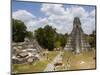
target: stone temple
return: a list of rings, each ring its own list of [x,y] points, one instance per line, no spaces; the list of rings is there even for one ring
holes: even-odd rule
[[[69,35],[69,37],[66,45],[64,49],[65,50],[70,50],[76,52],[74,53],[79,53],[85,50],[89,50],[90,48],[90,46],[86,40],[86,38],[81,26],[81,22],[79,18],[80,17],[75,17],[73,23],[73,27],[72,31]]]

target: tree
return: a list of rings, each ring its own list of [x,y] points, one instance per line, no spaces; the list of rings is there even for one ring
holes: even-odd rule
[[[39,44],[44,48],[45,48],[45,33],[44,29],[40,28],[38,28],[35,32],[35,37]]]
[[[87,40],[91,46],[92,48],[96,48],[96,31],[93,31],[93,33],[87,36]]]
[[[47,25],[43,28],[40,28],[35,31],[35,36],[37,40],[42,47],[46,49],[46,48],[50,50],[53,50],[54,46],[55,38],[56,33],[55,28],[54,30],[51,26]]]
[[[61,34],[57,34],[55,44],[56,49],[57,47],[65,47],[66,41],[67,43],[67,39],[66,35]],[[58,45],[59,45],[60,46],[58,46]]]
[[[66,36],[64,35],[62,35],[61,38],[61,46],[64,47],[65,47],[67,40]]]
[[[94,32],[90,35],[90,39],[89,42],[91,46],[92,47],[96,48],[96,31],[92,31]]]
[[[33,36],[33,32],[29,31],[26,32],[26,37],[30,38],[28,39],[33,39],[34,37]]]
[[[64,34],[58,34],[56,31],[56,29],[51,27],[52,26],[47,25],[43,28],[38,28],[35,32],[35,37],[40,45],[44,48],[49,50],[53,50],[55,48],[64,47],[66,43],[67,39],[67,34],[63,35]]]
[[[13,30],[12,36],[12,40],[15,42],[23,42],[26,35],[26,28],[25,24],[21,21],[20,20],[16,20],[12,19],[12,32]]]
[[[55,47],[57,48],[61,47],[61,42],[57,40],[55,42]]]

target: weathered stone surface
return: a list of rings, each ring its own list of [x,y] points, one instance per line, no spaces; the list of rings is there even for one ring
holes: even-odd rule
[[[31,41],[27,39],[26,38],[24,42],[14,43],[12,43],[12,62],[15,63],[19,64],[22,63],[28,63],[32,62],[36,60],[39,60],[40,58],[39,53],[44,49],[41,48],[36,40],[31,40]]]
[[[77,17],[75,17],[73,23],[73,29],[69,36],[68,42],[67,43],[64,49],[67,50],[71,50],[75,52],[76,53],[80,53],[80,52],[88,49],[89,51],[90,46],[86,41],[84,32],[83,31],[81,26],[81,22],[79,18]]]

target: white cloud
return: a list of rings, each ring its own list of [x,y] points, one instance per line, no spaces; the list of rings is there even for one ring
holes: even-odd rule
[[[35,18],[35,16],[29,12],[25,10],[18,10],[14,12],[13,13],[12,17],[15,19],[18,19],[24,21],[22,22],[26,22]]]
[[[95,10],[93,10],[92,12],[91,10],[90,17],[95,17]]]
[[[35,18],[36,20],[36,16],[35,16],[29,12],[25,10],[18,10],[14,12],[13,11],[12,17],[15,19],[21,20],[23,22],[25,22],[23,23],[27,26],[27,30],[32,31],[34,30],[34,25],[36,25]]]
[[[31,13],[25,10],[19,10],[15,12],[13,12],[13,17],[14,19],[18,19],[24,22],[27,27],[28,30],[33,31],[40,27],[44,27],[47,24],[51,25],[52,27],[57,29],[57,32],[62,33],[71,33],[71,32],[73,28],[73,21],[74,17],[78,16],[80,18],[83,30],[86,34],[91,34],[94,29],[95,31],[95,10],[94,10],[90,12],[86,11],[83,7],[79,6],[74,6],[70,7],[66,8],[68,7],[64,8],[65,7],[61,4],[42,4],[42,7],[40,9],[41,13],[42,11],[46,17],[42,18],[40,18],[42,17],[38,18],[35,16],[34,15],[36,14],[31,14]]]
[[[83,7],[79,6],[77,6],[69,8],[70,13],[75,17],[76,17],[76,16],[80,18],[85,17],[89,16],[88,15],[88,14]]]
[[[76,16],[80,18],[82,26],[84,33],[89,34],[93,33],[92,32],[95,28],[95,10],[91,11],[90,13],[83,8],[84,7],[78,6],[73,5],[72,7],[64,8],[63,5],[59,4],[43,4],[41,10],[43,12],[48,16],[48,21],[51,22],[52,26],[57,28],[57,31],[63,33],[67,33],[65,32],[70,33],[72,31],[73,27],[73,20],[75,16],[76,18]]]
[[[28,21],[30,22],[26,22],[28,23],[26,24],[28,28],[28,30],[34,31],[40,27],[44,27],[48,22],[49,21],[45,18],[39,18],[39,19]]]
[[[82,27],[85,33],[87,34],[91,34],[93,31],[94,29],[95,31],[95,10],[93,10],[90,12],[91,13],[86,16],[88,17],[82,17],[81,21],[82,23]]]
[[[63,15],[64,13],[64,9],[62,4],[43,4],[41,10],[43,12],[47,14],[45,15],[53,15],[51,14],[59,15]]]
[[[27,30],[32,31],[33,31],[40,27],[44,27],[44,25],[46,25],[48,21],[46,18],[35,18],[37,17],[33,15],[35,14],[32,14],[29,12],[25,10],[19,10],[14,12],[13,11],[12,17],[15,19],[21,20],[23,22],[25,22],[23,23],[27,26]]]
[[[95,25],[93,19],[89,18],[85,21],[84,22],[82,26],[83,29],[85,33],[90,34],[91,34],[94,29],[95,29]]]

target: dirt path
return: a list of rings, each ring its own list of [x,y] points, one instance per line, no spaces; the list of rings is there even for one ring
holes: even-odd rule
[[[46,68],[45,67],[44,72],[49,71],[56,71],[54,70],[55,66],[54,68],[54,63],[58,62],[59,60],[63,60],[62,59],[61,55],[64,53],[60,51],[58,55],[54,58],[52,62],[48,64]]]

